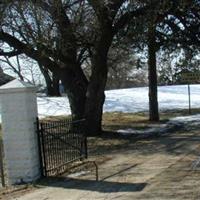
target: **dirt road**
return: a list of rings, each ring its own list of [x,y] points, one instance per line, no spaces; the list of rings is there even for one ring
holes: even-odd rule
[[[99,171],[100,181],[95,181],[94,171],[77,177],[62,177],[55,179],[47,180],[40,182],[37,186],[38,188],[28,192],[11,194],[4,196],[4,199],[14,200],[109,200],[113,199],[126,200],[145,200],[149,199],[154,200],[181,200],[185,199],[190,200],[200,200],[200,167],[198,161],[200,154],[200,131],[194,131],[190,133],[182,131],[157,138],[140,140],[136,142],[134,139],[113,139],[109,138],[99,139],[90,139],[90,149],[97,145],[96,150],[91,150],[91,153],[95,159],[104,161],[99,164]]]

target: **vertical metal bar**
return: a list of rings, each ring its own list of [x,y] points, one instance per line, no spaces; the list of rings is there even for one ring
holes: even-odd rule
[[[49,167],[53,169],[57,166],[57,152],[55,151],[57,151],[56,147],[57,148],[56,144],[57,140],[52,137],[52,135],[56,135],[57,132],[56,131],[57,127],[55,126],[57,125],[56,122],[49,122],[50,128],[50,133],[49,138],[50,142],[49,149],[50,161],[50,165]],[[53,174],[56,172],[52,171]]]
[[[88,156],[88,149],[87,142],[87,138],[88,137],[84,136],[85,137],[84,141],[85,145],[84,144],[85,148],[85,157],[87,160]]]
[[[80,150],[79,154],[81,162],[83,160],[84,150],[83,152],[84,146],[84,142],[82,137],[81,135],[80,147],[79,145]]]
[[[73,133],[74,129],[73,131],[73,126],[72,122],[69,122],[68,126],[69,128],[69,136],[70,144],[72,141]],[[69,145],[69,152],[68,156],[70,158],[68,158],[70,162],[72,159],[72,147],[73,146]]]
[[[69,138],[71,144],[72,142],[72,140],[74,132],[74,128],[72,122],[69,122],[69,126],[68,124],[69,128]],[[72,147],[73,146],[69,145],[69,159],[71,162],[72,158]]]
[[[99,179],[98,170],[98,166],[95,161],[93,162],[95,166],[96,176],[96,181],[100,180]]]
[[[77,125],[75,121],[74,126],[74,128],[73,135],[74,133],[73,138],[73,146],[77,147],[78,144],[77,143],[78,138],[77,135]],[[77,158],[77,149],[73,147],[73,159]]]
[[[61,151],[61,147],[63,149],[62,145],[64,145],[59,141],[61,140],[56,140],[58,141],[57,150],[58,163],[58,167],[62,162]],[[56,131],[57,129],[56,133],[58,137],[62,139],[62,121],[58,122],[57,121],[57,126],[58,124]],[[62,167],[60,170],[62,171]]]
[[[56,152],[57,162],[57,166],[61,165],[60,164],[60,153],[59,148],[61,148],[62,143],[59,142],[61,141],[57,139],[56,146]],[[60,139],[61,135],[60,132],[61,134],[61,122],[59,121],[57,122],[56,123],[57,127],[56,125],[56,129],[55,132],[56,130],[55,134],[56,132],[56,137],[59,137]]]
[[[56,139],[52,137],[51,138],[51,144],[52,144],[50,148],[50,152],[53,158],[51,164],[50,168],[55,169],[56,169],[57,165],[58,165],[57,162],[58,160],[57,155],[58,157],[57,152],[57,139]],[[50,129],[50,133],[57,136],[57,126],[56,122],[50,122],[53,128]],[[54,172],[55,171],[51,172],[54,173]]]
[[[47,122],[45,122],[41,125],[43,125],[43,129],[42,134],[43,132],[42,136],[43,134],[43,140],[44,152],[45,168],[46,175],[44,176],[48,176],[49,174],[48,175],[49,163],[49,153],[48,151],[49,147],[49,143],[48,132],[47,134],[48,130]]]
[[[68,140],[70,143],[72,132],[73,134],[71,126],[71,122],[69,120],[67,125],[68,127]],[[71,147],[72,146],[68,145],[68,149],[67,156],[68,161],[70,161],[71,157],[70,155],[71,151]]]
[[[73,155],[73,159],[76,159],[77,158],[76,151],[77,143],[76,145],[77,135],[77,125],[78,125],[75,121],[74,126],[73,137],[73,141],[72,139],[73,144],[71,145],[73,145],[72,149]]]
[[[57,158],[58,160],[57,165],[59,166],[61,162],[60,151],[60,150],[62,143],[60,143],[60,140],[57,140]],[[57,122],[56,135],[56,136],[60,138],[61,136],[61,131],[62,121],[58,121],[60,122]],[[60,170],[59,168],[58,170]]]
[[[76,124],[72,122],[73,132],[71,141],[72,145],[71,147],[72,161],[74,159],[76,155],[75,154],[75,150],[77,150],[73,147],[76,145],[75,137],[76,139]]]
[[[38,152],[39,156],[40,166],[41,175],[44,176],[43,169],[42,155],[41,144],[41,139],[40,128],[39,119],[37,116],[36,121],[36,130],[38,145]]]
[[[47,169],[51,169],[52,165],[52,147],[51,138],[51,134],[49,134],[49,132],[51,133],[52,126],[51,122],[45,122],[45,129],[47,130],[46,133],[46,143],[45,141],[46,145],[46,153],[47,165]],[[50,175],[49,173],[51,173],[51,171],[48,172],[48,175]]]
[[[1,138],[0,140],[0,163],[1,177],[2,187],[5,187],[6,183],[5,185],[5,178],[4,169],[3,154],[3,144]]]
[[[63,137],[66,142],[67,140],[67,133],[66,120],[64,120],[62,125],[63,127]],[[66,162],[66,156],[65,156],[67,151],[67,147],[65,146],[64,150],[62,152],[62,161],[65,162]]]
[[[189,108],[189,114],[191,114],[191,97],[190,88],[190,84],[188,84],[188,94]]]
[[[61,163],[63,162],[63,163],[67,162],[65,160],[65,155],[64,157],[66,150],[66,146],[62,146],[64,147],[60,149],[60,153]],[[66,141],[66,137],[65,130],[66,132],[65,127],[65,122],[63,119],[61,126],[62,137],[64,141]],[[65,167],[63,166],[62,170],[65,170]]]
[[[79,149],[82,147],[79,146],[81,146],[80,135],[80,131],[79,133],[78,129],[77,127],[76,134],[76,145],[77,149],[76,150],[76,157],[80,156],[82,157],[82,155],[81,155],[82,153],[82,149],[81,149],[81,153],[80,151]],[[77,126],[78,126],[78,125],[77,124]]]
[[[59,139],[58,141],[57,151],[58,157],[58,165],[62,164],[62,156],[61,152],[63,149],[63,144]],[[61,121],[59,122],[58,123],[57,136],[62,139],[63,139],[62,128],[63,125],[61,124],[64,122]],[[62,173],[63,168],[61,168],[60,170]]]
[[[87,137],[85,127],[85,119],[83,119],[82,124],[83,122],[82,126],[83,130],[84,144],[84,156],[87,160],[88,156],[88,150],[87,141]]]
[[[65,130],[66,128],[65,133],[65,140],[68,141],[69,141],[69,133],[68,126],[68,122],[66,119],[65,124]],[[67,157],[69,149],[69,144],[65,149],[66,151],[64,153],[64,159],[66,163],[68,160],[68,155]]]
[[[45,148],[44,144],[45,146],[44,132],[45,131],[43,125],[43,123],[41,123],[40,126],[41,140],[42,149],[43,153],[42,151],[43,159],[43,175],[46,176],[47,176],[47,169],[46,166],[47,168],[46,163],[46,153]]]
[[[69,130],[68,124],[69,124],[68,120],[65,120],[64,124],[65,130],[65,141],[69,142],[67,141],[69,141],[69,136],[68,138],[69,134],[69,132],[68,128]],[[68,145],[66,146],[65,147],[65,151],[63,153],[63,159],[66,163],[68,160],[68,155],[67,157],[69,149],[69,145]]]

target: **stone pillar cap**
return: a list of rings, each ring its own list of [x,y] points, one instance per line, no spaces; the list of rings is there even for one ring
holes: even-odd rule
[[[23,81],[16,79],[12,81],[11,81],[6,84],[2,85],[0,88],[0,94],[11,93],[17,92],[32,91],[36,91],[36,87],[33,85],[29,83],[27,83]]]

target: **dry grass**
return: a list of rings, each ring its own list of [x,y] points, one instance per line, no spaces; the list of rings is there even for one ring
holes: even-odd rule
[[[103,118],[102,125],[103,123],[103,129],[107,131],[115,131],[119,129],[129,128],[133,127],[142,128],[148,126],[149,123],[148,118],[144,113],[125,113],[115,112],[113,113],[104,113]]]
[[[153,124],[158,124],[163,123],[167,121],[171,118],[179,116],[187,116],[188,114],[188,110],[186,109],[183,109],[179,110],[170,110],[160,111],[160,121],[158,122],[151,122],[149,121],[149,117],[147,112],[129,113],[116,112],[108,113],[104,113],[103,116],[103,129],[109,131],[115,131],[119,129],[132,128],[140,129],[144,129],[152,125]],[[200,109],[192,109],[192,114],[196,114],[200,113]]]
[[[148,127],[153,124],[158,124],[163,123],[169,120],[170,118],[180,116],[184,116],[188,115],[188,109],[178,109],[174,110],[164,110],[160,111],[160,121],[158,122],[150,122],[148,112],[129,113],[115,112],[107,112],[103,114],[103,118],[102,123],[103,129],[107,131],[115,131],[119,129],[132,128],[140,129],[144,129]],[[57,121],[70,118],[69,114],[68,116],[53,116],[47,117],[44,119],[41,120],[43,121]],[[192,109],[192,114],[196,114],[200,113],[200,108],[198,109]],[[1,131],[1,126],[0,129]]]

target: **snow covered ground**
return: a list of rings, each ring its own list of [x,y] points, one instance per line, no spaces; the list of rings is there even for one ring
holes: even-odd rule
[[[148,87],[141,87],[139,88],[124,89],[116,90],[106,91],[106,100],[104,106],[104,112],[129,112],[148,111]],[[177,109],[188,108],[188,90],[187,85],[183,85],[179,86],[164,86],[158,87],[158,91],[159,109]],[[145,130],[130,129],[124,130],[118,130],[119,133],[123,135],[132,134],[145,134],[164,133],[178,126],[192,128],[200,125],[200,115],[192,115],[194,116],[178,117],[174,118],[165,124],[162,124],[150,127]],[[70,114],[70,108],[69,103],[67,97],[37,97],[38,107],[38,111],[40,119],[47,116],[52,116],[65,115]],[[191,85],[191,104],[192,108],[200,108],[200,85]],[[1,121],[1,114],[0,116],[0,123]]]
[[[106,91],[106,100],[104,106],[104,112],[129,112],[148,111],[148,87],[141,87],[139,88],[124,89],[116,90]],[[180,117],[172,118],[168,123],[148,127],[146,130],[138,130],[133,128],[124,130],[118,130],[118,134],[127,135],[133,134],[140,135],[163,134],[172,131],[178,127],[186,128],[190,128],[195,127],[200,125],[200,115],[194,115],[192,116]],[[188,108],[188,85],[182,85],[180,86],[164,86],[158,87],[158,93],[159,109],[177,109]],[[52,115],[63,115],[70,114],[70,109],[68,101],[66,97],[56,98],[44,98],[38,98],[38,108],[39,116],[42,117]],[[191,85],[191,104],[192,108],[200,108],[200,85]]]
[[[112,111],[121,112],[129,112],[148,111],[148,87],[141,87],[139,88],[124,89],[116,90],[106,91],[106,100],[104,106],[104,112],[114,112]],[[158,91],[159,109],[177,109],[188,108],[188,100],[187,85],[182,85],[180,86],[164,86],[158,87]],[[39,116],[41,117],[53,115],[63,115],[70,114],[70,109],[68,101],[66,97],[56,98],[38,97],[38,108]],[[191,102],[192,108],[200,108],[200,85],[191,85]]]
[[[119,90],[114,90],[106,92],[106,100],[104,108],[104,111],[110,111],[108,112],[114,111],[129,112],[148,111],[148,88],[146,87],[142,87],[140,88],[127,89]],[[164,86],[158,87],[158,97],[159,105],[160,109],[171,109],[184,108],[188,108],[188,98],[187,87],[186,85],[183,85],[179,86]],[[191,100],[192,106],[193,108],[198,107],[200,107],[200,85],[192,85],[191,88]]]
[[[148,111],[148,87],[141,87],[139,88],[124,89],[116,90],[106,91],[106,100],[104,106],[104,112],[114,112],[112,111],[121,112],[129,112]],[[179,86],[164,86],[158,87],[158,91],[159,109],[175,109],[188,108],[188,100],[187,85],[183,85]],[[63,115],[70,114],[70,109],[68,101],[66,97],[53,98],[45,97],[38,97],[37,102],[38,100],[38,109],[39,117]],[[191,85],[191,102],[192,108],[196,108],[200,107],[200,85]]]

